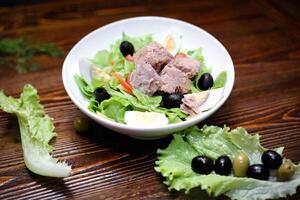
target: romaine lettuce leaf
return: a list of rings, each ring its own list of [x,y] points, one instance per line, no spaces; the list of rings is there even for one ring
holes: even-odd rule
[[[165,150],[158,150],[159,158],[156,162],[155,170],[163,175],[166,179],[165,184],[169,186],[169,189],[184,190],[187,194],[192,188],[199,187],[206,191],[211,195],[218,196],[223,194],[233,199],[249,200],[264,199],[271,199],[283,197],[296,193],[296,189],[300,184],[300,164],[296,165],[296,172],[291,181],[279,182],[273,177],[266,181],[243,177],[223,176],[212,173],[208,175],[204,175],[196,174],[191,168],[191,160],[197,155],[205,155],[215,159],[221,155],[227,154],[232,158],[235,153],[243,151],[248,154],[250,160],[250,164],[259,163],[262,153],[265,149],[260,144],[258,135],[249,135],[244,128],[238,128],[231,131],[226,127],[222,128],[214,126],[204,126],[201,130],[195,126],[178,133],[174,134],[174,138]],[[281,155],[283,148],[276,149]]]
[[[71,167],[65,162],[58,161],[58,159],[52,157],[49,153],[52,153],[53,147],[49,143],[52,138],[56,136],[52,119],[44,113],[43,106],[39,102],[38,98],[37,91],[33,86],[29,85],[25,85],[22,93],[19,99],[8,97],[0,90],[0,108],[6,112],[16,114],[17,116],[20,128],[22,146],[25,164],[29,170],[37,174],[45,176],[56,177],[64,177],[69,176],[71,171]]]

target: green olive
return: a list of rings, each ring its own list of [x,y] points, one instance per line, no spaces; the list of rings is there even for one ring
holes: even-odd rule
[[[295,167],[291,160],[287,160],[278,168],[277,173],[277,179],[280,181],[285,181],[290,180],[293,176],[295,172]]]
[[[89,120],[85,117],[76,117],[73,122],[73,126],[76,131],[80,132],[84,132],[88,130],[90,126],[90,124]]]
[[[240,153],[238,154],[237,154],[233,160],[233,171],[234,175],[238,177],[242,177],[246,176],[247,171],[249,166],[249,160],[248,156],[244,153]]]

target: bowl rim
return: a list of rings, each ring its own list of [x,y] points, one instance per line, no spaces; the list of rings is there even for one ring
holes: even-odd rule
[[[147,131],[153,132],[161,130],[162,131],[169,129],[178,129],[182,127],[188,127],[198,123],[208,118],[214,113],[223,105],[230,95],[232,91],[235,80],[235,72],[234,65],[232,59],[230,55],[224,46],[212,35],[203,29],[197,26],[187,22],[177,19],[165,17],[157,16],[141,16],[137,17],[134,17],[123,19],[107,24],[96,29],[92,31],[79,40],[72,48],[67,55],[63,63],[62,72],[62,78],[64,87],[68,95],[73,103],[85,114],[93,119],[102,123],[109,127],[113,127],[119,129],[123,129],[135,131]],[[185,121],[164,125],[157,127],[137,127],[131,126],[117,122],[99,115],[90,111],[87,107],[83,106],[75,97],[67,85],[67,75],[66,77],[67,69],[67,63],[70,58],[70,56],[76,48],[88,38],[100,31],[122,23],[137,20],[161,20],[178,23],[200,31],[204,34],[210,38],[215,41],[219,48],[221,48],[227,58],[229,62],[229,67],[232,67],[232,82],[227,82],[229,90],[227,94],[224,94],[222,98],[213,108],[206,112],[204,117],[200,114],[194,117],[190,118]]]

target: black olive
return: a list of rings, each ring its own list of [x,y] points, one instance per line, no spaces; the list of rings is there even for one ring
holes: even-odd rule
[[[134,46],[132,45],[133,44],[127,41],[123,41],[120,45],[120,50],[123,56],[126,57],[127,55],[131,55],[132,56],[135,50],[134,51]]]
[[[174,94],[166,94],[162,96],[162,98],[163,106],[170,109],[171,108],[173,108],[180,107],[181,101],[184,96],[183,95],[183,94],[176,93]]]
[[[203,90],[203,91],[207,90],[213,86],[214,82],[213,78],[210,73],[204,73],[204,75],[203,73],[198,81],[198,85],[197,83],[199,89]]]
[[[263,180],[267,180],[269,178],[270,174],[270,173],[269,169],[265,166],[261,164],[253,164],[255,165],[250,165],[247,172],[247,176],[251,178]]]
[[[232,163],[229,157],[225,155],[221,156],[215,161],[214,167],[214,170],[216,174],[225,175],[229,175],[231,172],[232,167]]]
[[[193,158],[191,166],[192,166],[192,170],[197,173],[202,174],[208,174],[212,172],[213,170],[213,161],[209,158],[205,156],[197,156]]]
[[[110,97],[110,96],[104,88],[98,87],[100,88],[96,88],[94,92],[95,99],[100,103],[104,100],[109,99]]]
[[[279,155],[276,151],[270,150],[268,150],[264,152],[261,158],[262,161],[264,165],[270,169],[278,169],[279,167],[282,163],[282,158],[280,154]]]

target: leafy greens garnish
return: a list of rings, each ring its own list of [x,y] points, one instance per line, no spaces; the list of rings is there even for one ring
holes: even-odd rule
[[[14,68],[17,72],[21,73],[25,73],[31,71],[37,70],[39,67],[38,63],[32,61],[33,55],[43,54],[48,55],[52,57],[59,57],[63,55],[63,52],[53,44],[35,41],[23,38],[8,38],[4,39],[0,39],[0,65],[7,65],[10,67]]]

